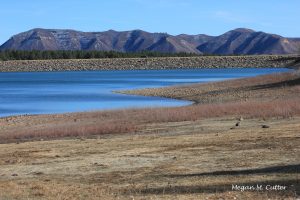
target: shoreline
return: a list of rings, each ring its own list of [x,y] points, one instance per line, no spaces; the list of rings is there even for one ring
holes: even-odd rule
[[[61,113],[51,113],[29,114],[20,114],[4,116],[0,116],[0,119],[15,118],[23,117],[40,116],[45,116],[68,115],[72,115],[97,112],[116,111],[120,110],[141,109],[164,108],[170,108],[183,107],[197,105],[204,103],[196,99],[189,99],[171,95],[163,93],[173,88],[183,88],[197,86],[197,85],[216,84],[225,82],[230,81],[247,79],[251,79],[257,77],[272,75],[273,74],[268,74],[266,75],[260,75],[252,77],[241,78],[224,80],[208,82],[198,82],[186,84],[180,85],[182,84],[178,84],[171,86],[166,86],[154,88],[128,89],[130,90],[119,90],[111,91],[111,93],[113,93],[125,95],[134,95],[141,96],[156,97],[174,100],[181,101],[188,103],[190,103],[186,105],[176,106],[169,106],[147,107],[135,107],[137,108],[131,107],[127,108],[107,109],[103,109],[105,110],[100,109],[98,110],[96,109],[84,111],[63,112]],[[275,73],[275,75],[277,74],[288,73],[294,73],[292,72],[281,72],[279,73]],[[158,94],[154,91],[158,91],[163,92],[159,94]]]
[[[294,104],[300,99],[299,95],[300,87],[297,86],[299,81],[299,74],[297,70],[293,72],[285,72],[276,74],[262,75],[254,77],[243,78],[204,83],[196,83],[184,85],[177,85],[165,87],[115,91],[112,92],[127,95],[137,95],[159,97],[190,102],[189,105],[169,107],[133,108],[98,110],[85,111],[62,113],[18,115],[4,116],[0,118],[0,130],[6,130],[5,125],[9,124],[13,127],[17,121],[22,123],[33,118],[34,122],[31,124],[34,131],[36,127],[35,122],[43,123],[45,122],[54,123],[53,119],[59,118],[63,120],[71,118],[71,124],[81,117],[94,118],[94,115],[103,115],[103,124],[107,120],[109,121],[121,113],[122,118],[131,118],[140,120],[137,116],[144,113],[152,113],[156,115],[161,112],[171,116],[171,122],[173,119],[171,113],[175,112],[184,113],[184,120],[186,114],[188,120],[193,119],[193,116],[188,116],[188,112],[194,112],[192,108],[199,109],[195,117],[201,116],[200,118],[221,117],[231,117],[239,115],[258,117],[262,117],[266,116],[273,117],[280,116],[284,118],[290,115],[298,114],[298,106]],[[262,114],[253,110],[247,111],[252,106],[262,106],[263,112],[270,112]],[[288,107],[286,112],[284,108],[274,112],[268,108],[272,105],[276,110],[276,106]],[[212,115],[202,116],[201,110],[212,109]],[[158,115],[158,119],[147,120],[146,116],[142,116],[142,124],[146,121],[153,123],[162,116]],[[235,107],[245,109],[245,111],[229,110]],[[223,108],[219,114],[213,114],[215,109]],[[36,129],[42,132],[47,130]],[[65,123],[59,122],[63,127]],[[71,133],[73,129],[66,131]],[[123,115],[126,112],[131,113]],[[292,109],[294,105],[296,109]],[[18,128],[16,130],[23,130]],[[169,116],[165,119],[168,120]]]
[[[261,75],[256,76],[252,77],[248,77],[233,79],[224,80],[202,83],[194,83],[183,85],[177,85],[155,88],[145,88],[139,89],[127,90],[115,91],[121,94],[134,95],[139,95],[146,96],[170,98],[179,100],[190,101],[194,102],[193,105],[205,104],[210,103],[225,103],[223,97],[232,95],[230,101],[247,101],[254,96],[252,93],[247,93],[246,90],[253,90],[256,86],[257,82],[265,84],[263,78],[270,79],[269,81],[273,82],[272,78],[278,76],[278,81],[283,81],[279,83],[283,87],[287,87],[284,82],[288,82],[286,84],[289,84],[290,79],[296,79],[296,82],[299,75],[299,70],[291,70],[293,71]],[[253,98],[256,100],[261,100],[265,101],[269,99],[265,98],[267,97],[261,98],[265,95]],[[271,98],[273,95],[280,99],[280,95],[276,94],[268,94],[267,96]],[[214,101],[213,98],[216,98],[219,94],[221,101]],[[255,83],[251,83],[252,79]],[[205,100],[200,99],[205,97]],[[233,86],[234,83],[237,86]],[[229,89],[228,84],[230,87]]]
[[[167,57],[145,58],[115,58],[93,59],[49,60],[22,60],[0,61],[0,72],[40,72],[63,71],[84,71],[107,70],[147,70],[170,69],[186,69],[209,68],[286,68],[291,62],[290,58],[295,58],[295,55],[256,55],[254,56],[251,55],[247,56],[209,56],[187,57]]]
[[[175,106],[170,105],[154,106],[150,106],[150,107],[146,105],[143,107],[130,107],[116,108],[100,109],[94,108],[96,109],[84,110],[72,111],[64,112],[42,113],[31,113],[17,114],[2,116],[0,114],[0,119],[3,118],[12,118],[21,116],[50,115],[66,115],[78,113],[83,113],[108,111],[112,111],[128,109],[137,109],[158,108],[170,108],[179,107],[190,106],[200,104],[199,100],[173,97],[167,96],[159,96],[155,95],[155,96],[136,93],[134,92],[145,91],[143,90],[154,89],[164,89],[168,90],[169,88],[186,86],[198,84],[205,84],[209,83],[222,82],[227,80],[225,79],[223,80],[218,80],[205,82],[183,83],[170,86],[163,86],[151,88],[145,87],[146,88],[134,89],[115,90],[109,91],[112,93],[126,95],[130,95],[154,97],[162,98],[162,99],[179,101],[186,104],[184,105],[173,105]],[[241,78],[227,79],[229,80],[242,79],[246,77],[239,77]],[[269,68],[272,69],[277,69],[275,68]],[[278,73],[283,73],[281,72],[275,72]],[[258,76],[262,76],[260,75],[255,75]],[[272,75],[274,72],[273,73],[270,72]],[[255,77],[253,75],[252,78]],[[219,69],[214,69],[217,70]]]

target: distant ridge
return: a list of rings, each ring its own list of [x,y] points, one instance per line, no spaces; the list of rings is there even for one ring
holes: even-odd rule
[[[12,37],[2,45],[0,46],[0,50],[89,50],[112,51],[130,52],[147,51],[155,51],[169,53],[187,52],[201,54],[216,54],[220,55],[241,54],[247,55],[266,54],[290,54],[295,53],[299,50],[300,44],[300,38],[286,38],[278,35],[255,31],[250,29],[240,28],[229,31],[219,36],[210,36],[202,34],[196,35],[192,35],[182,34],[174,36],[166,33],[151,33],[141,30],[123,31],[121,32],[110,30],[103,32],[82,32],[73,30],[45,29],[37,28],[16,35]]]

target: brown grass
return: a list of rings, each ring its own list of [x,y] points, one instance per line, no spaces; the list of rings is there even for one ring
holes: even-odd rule
[[[128,134],[80,140],[76,139],[48,141],[37,141],[21,143],[0,144],[0,199],[56,199],[60,200],[67,199],[79,200],[84,199],[170,199],[216,199],[258,200],[271,199],[294,199],[300,195],[299,181],[300,123],[300,116],[292,119],[268,119],[264,121],[257,119],[245,119],[237,129],[229,129],[237,120],[226,117],[194,121],[148,124],[139,135]],[[264,191],[260,192],[252,191],[232,191],[231,184],[247,185],[254,185],[258,184],[285,185],[289,189],[282,191]],[[271,126],[267,129],[261,128],[262,122]]]
[[[109,111],[89,113],[84,113],[70,114],[69,118],[62,121],[58,120],[54,120],[41,125],[31,126],[16,130],[12,128],[2,132],[0,135],[0,143],[13,142],[20,140],[54,139],[68,137],[86,137],[98,135],[109,134],[131,133],[136,132],[146,124],[170,122],[193,121],[208,118],[229,116],[236,117],[242,116],[245,118],[261,118],[265,119],[274,117],[279,118],[288,118],[300,115],[300,98],[294,98],[296,99],[284,100],[278,100],[270,102],[260,102],[256,101],[227,103],[221,104],[201,104],[183,107],[167,108],[132,109],[117,111]]]

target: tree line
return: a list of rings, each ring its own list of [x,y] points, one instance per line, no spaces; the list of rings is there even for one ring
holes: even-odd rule
[[[172,53],[154,52],[150,51],[132,52],[128,52],[106,51],[92,51],[72,50],[65,51],[61,50],[53,51],[43,51],[33,50],[29,51],[13,50],[5,50],[0,52],[0,60],[6,61],[9,60],[37,60],[60,59],[81,59],[104,58],[135,58],[158,57],[186,57],[199,56],[199,54],[182,52],[178,53]]]

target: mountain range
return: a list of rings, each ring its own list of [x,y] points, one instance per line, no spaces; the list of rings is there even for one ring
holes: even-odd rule
[[[170,53],[186,52],[200,54],[216,54],[220,55],[241,54],[249,55],[262,54],[290,54],[295,53],[299,50],[300,44],[300,38],[288,38],[273,34],[262,32],[258,32],[250,29],[240,28],[232,30],[218,36],[211,36],[203,34],[193,35],[181,34],[176,36],[165,33],[151,33],[141,30],[123,31],[121,32],[110,30],[103,32],[84,32],[72,30],[52,29],[45,29],[37,28],[13,36],[0,47],[0,50],[92,50],[109,51],[132,52],[145,51],[154,51]]]

